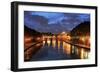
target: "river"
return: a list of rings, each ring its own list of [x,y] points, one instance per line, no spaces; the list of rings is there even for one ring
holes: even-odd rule
[[[90,50],[89,49],[80,47],[73,45],[70,44],[60,40],[45,40],[42,42],[37,44],[39,50],[34,54],[32,54],[30,60],[28,61],[40,61],[55,60],[64,60],[79,59],[88,59],[89,57]],[[35,46],[32,46],[31,49],[32,49],[36,48],[36,44]]]

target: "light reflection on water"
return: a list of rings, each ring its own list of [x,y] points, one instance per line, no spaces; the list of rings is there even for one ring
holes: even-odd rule
[[[55,48],[56,46],[56,41],[54,39],[52,42],[52,47]]]
[[[53,40],[48,39],[43,41],[43,46],[48,45],[46,46],[51,47],[52,45],[53,49],[57,49],[58,52],[61,52],[61,50],[64,54],[72,56],[72,55],[76,56],[80,59],[88,59],[89,57],[89,50],[88,50],[84,48],[77,47],[67,43],[60,40],[52,39]]]

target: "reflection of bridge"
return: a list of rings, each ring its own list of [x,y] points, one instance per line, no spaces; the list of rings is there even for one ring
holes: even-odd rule
[[[56,36],[44,36],[43,39],[44,41],[45,39],[46,43],[50,41],[53,42],[51,41],[56,40],[57,42],[57,40],[65,42],[74,46],[81,47],[79,48],[84,48],[90,50],[90,47],[87,46],[82,44],[78,44],[72,43],[68,35],[67,38],[66,38],[62,36],[58,36],[60,35]]]
[[[71,56],[72,59],[75,59],[73,58],[78,59],[76,58],[81,59],[87,59],[89,55],[90,47],[84,46],[86,45],[72,43],[70,39],[71,39],[71,37],[67,35],[52,35],[54,36],[44,35],[46,36],[38,37],[37,36],[36,41],[32,41],[32,38],[31,41],[32,42],[28,43],[25,44],[27,45],[31,43],[32,44],[28,46],[30,47],[25,48],[24,53],[25,57],[24,55],[25,58],[24,59],[25,61],[29,60],[28,61],[31,59],[32,55],[36,54],[37,52],[43,50],[41,51],[46,51],[44,50],[43,49],[43,48],[47,48],[49,51],[54,52],[57,56],[57,52],[59,52],[60,55],[64,55],[63,54]],[[56,50],[51,50],[54,49]]]
[[[78,58],[84,59],[88,58],[89,54],[88,56],[90,49],[82,46],[81,45],[73,44],[69,42],[67,42],[63,40],[55,38],[56,39],[52,38],[47,39],[49,38],[45,38],[44,43],[43,41],[44,46],[46,44],[48,44],[48,46],[52,46],[54,48],[58,49],[58,51],[61,50],[59,51],[63,50],[62,51],[67,53],[65,54],[73,55],[77,55]]]
[[[69,39],[70,38],[64,38],[64,37],[60,35],[61,36],[57,35],[55,36],[43,36],[42,39],[39,40],[25,49],[24,51],[25,51],[29,48],[37,44],[38,43],[42,43],[40,42],[47,43],[50,45],[51,44],[58,44],[60,43],[56,41],[59,41],[66,42],[67,43],[74,46],[86,49],[86,50],[90,50],[90,47],[89,47],[85,45],[72,43]]]
[[[30,55],[31,56],[35,54],[32,53],[33,50],[33,52],[37,53],[37,49],[40,51],[43,50],[43,47],[47,46],[49,46],[45,48],[48,48],[50,51],[55,52],[55,54],[58,52],[60,52],[58,53],[63,55],[63,53],[67,55],[69,55],[73,58],[72,59],[76,58],[75,59],[79,58],[77,59],[87,59],[89,55],[89,50],[85,49],[87,48],[80,47],[76,45],[70,43],[60,39],[58,39],[54,37],[48,37],[50,38],[46,37],[40,41],[36,42],[29,47],[25,50],[24,51],[26,54],[26,58],[28,61]],[[41,46],[37,44],[42,44],[42,45],[40,48],[39,46]],[[31,52],[29,52],[29,51],[26,50],[31,50]],[[52,51],[52,49],[56,49],[54,50]],[[37,48],[38,46],[39,48]],[[29,54],[31,53],[31,55]],[[42,49],[41,48],[42,46]]]

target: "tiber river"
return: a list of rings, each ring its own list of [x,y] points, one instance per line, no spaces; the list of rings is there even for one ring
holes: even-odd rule
[[[30,48],[31,49],[35,49],[33,48],[38,49],[39,49],[36,53],[31,55],[31,57],[29,61],[40,61],[55,60],[64,60],[79,59],[88,59],[89,57],[90,50],[85,48],[80,47],[73,45],[67,43],[63,41],[54,39],[50,39],[52,40],[45,40],[40,43],[38,43]],[[36,48],[37,47],[39,48]]]

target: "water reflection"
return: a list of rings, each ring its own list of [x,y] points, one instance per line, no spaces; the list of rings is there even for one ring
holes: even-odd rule
[[[26,50],[28,51],[25,51],[24,56],[25,54],[24,58],[25,56],[24,60],[27,61],[35,61],[50,60],[63,60],[78,59],[88,59],[89,57],[90,49],[85,48],[77,46],[70,44],[69,43],[59,39],[54,38],[56,37],[51,38],[53,37],[48,37],[40,41],[38,41],[33,43],[33,42],[28,43],[31,44],[29,43],[35,44]]]
[[[54,40],[53,39],[51,43],[53,48],[57,47],[56,46],[56,41]]]
[[[66,54],[71,54],[71,45],[64,42],[63,43],[63,49]]]
[[[54,47],[50,49],[58,49],[56,50],[60,53],[62,50],[63,54],[66,54],[66,56],[70,56],[72,60],[73,59],[77,58],[80,59],[85,59],[89,58],[89,49],[85,48],[83,48],[69,44],[65,42],[60,40],[54,39],[50,40],[52,39],[48,39],[44,41],[43,40],[43,44],[44,48],[47,44],[48,47]]]

